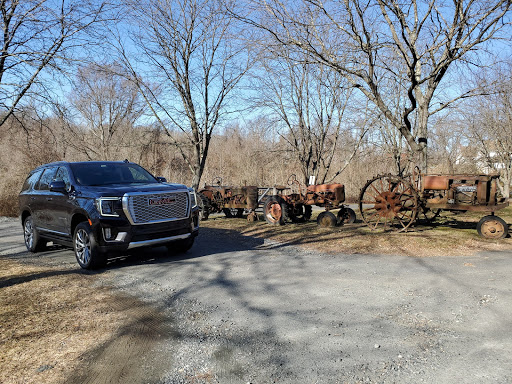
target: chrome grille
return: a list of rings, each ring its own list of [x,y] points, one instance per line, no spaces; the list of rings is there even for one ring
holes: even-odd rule
[[[123,207],[130,221],[134,224],[142,224],[162,222],[188,218],[189,202],[189,192],[173,192],[171,193],[133,194],[126,194],[123,199]]]

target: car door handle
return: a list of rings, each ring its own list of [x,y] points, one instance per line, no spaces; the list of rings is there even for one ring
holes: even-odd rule
[[[54,199],[50,197],[49,198],[48,196],[47,201],[51,201]]]

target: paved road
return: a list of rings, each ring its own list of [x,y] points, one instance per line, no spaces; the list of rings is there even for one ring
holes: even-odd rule
[[[141,298],[164,314],[171,329],[165,340],[154,345],[153,355],[159,356],[159,364],[150,363],[142,357],[137,363],[145,370],[158,370],[159,383],[417,383],[512,383],[512,252],[482,254],[470,257],[446,257],[424,258],[376,255],[326,255],[240,235],[234,232],[203,228],[191,252],[184,255],[167,255],[165,248],[158,248],[127,258],[114,261],[96,274],[103,284],[113,284],[121,291]],[[31,257],[19,247],[20,231],[9,223],[0,223],[0,255],[26,260]],[[58,249],[40,255],[37,260],[43,263],[74,263],[72,252]]]

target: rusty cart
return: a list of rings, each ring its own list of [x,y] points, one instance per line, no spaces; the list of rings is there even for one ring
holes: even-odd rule
[[[228,218],[237,217],[243,217],[244,210],[248,211],[248,220],[253,221],[257,220],[256,210],[258,206],[258,187],[254,186],[243,186],[239,187],[227,186],[222,186],[222,178],[216,177],[211,185],[206,185],[197,192],[201,200],[201,212],[202,220],[207,220],[210,214],[223,212]]]
[[[279,186],[273,187],[273,194],[266,199],[263,205],[263,211],[265,219],[269,224],[276,225],[283,225],[288,220],[295,223],[303,222],[307,221],[311,218],[313,205],[319,206],[325,208],[325,211],[319,214],[317,219],[317,223],[322,226],[333,226],[344,223],[353,223],[356,218],[355,212],[350,208],[344,205],[345,197],[344,184],[328,184],[304,186],[298,181],[295,175],[291,175],[288,181],[288,187]],[[339,209],[336,217],[330,210]]]
[[[499,196],[497,182],[499,175],[456,175],[422,174],[416,171],[411,175],[406,177],[395,176],[390,174],[378,176],[368,181],[361,190],[359,200],[359,207],[363,221],[373,230],[390,228],[399,231],[406,231],[418,218],[431,223],[442,210],[457,212],[471,211],[487,213],[477,224],[477,231],[481,236],[494,239],[506,237],[508,233],[508,226],[504,220],[493,214],[509,205],[508,198]]]

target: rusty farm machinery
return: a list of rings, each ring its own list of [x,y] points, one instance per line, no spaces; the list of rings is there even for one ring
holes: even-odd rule
[[[243,217],[244,209],[249,212],[247,217],[249,221],[256,221],[258,217],[255,211],[259,205],[258,196],[258,187],[254,186],[233,187],[231,186],[222,186],[222,178],[216,177],[211,185],[206,185],[198,191],[202,207],[202,220],[207,220],[210,214],[223,212],[228,218],[237,217]]]
[[[262,201],[265,220],[269,223],[275,225],[283,225],[287,220],[296,223],[310,221],[313,205],[324,207],[325,211],[319,214],[317,221],[320,226],[332,226],[343,223],[353,223],[356,218],[355,211],[341,203],[345,202],[345,193],[343,184],[329,184],[302,186],[294,174],[288,180],[288,186],[279,186],[260,188],[253,186],[234,187],[230,186],[222,186],[222,178],[216,177],[211,185],[206,185],[198,191],[202,206],[202,219],[207,220],[210,214],[224,212],[227,218],[243,216],[244,211],[248,212],[247,219],[255,222],[258,218],[256,210]],[[330,210],[339,210],[336,217]]]
[[[343,184],[332,184],[310,185],[306,187],[299,182],[295,175],[291,175],[287,183],[289,187],[273,187],[273,194],[266,199],[263,205],[263,211],[265,219],[269,224],[276,225],[283,225],[288,220],[294,223],[305,222],[311,218],[313,205],[320,206],[326,210],[318,215],[317,222],[320,226],[333,226],[344,223],[353,223],[356,218],[355,212],[350,208],[344,205],[345,197],[345,190]],[[339,209],[336,217],[330,210]]]
[[[422,174],[416,170],[413,174],[405,177],[394,176],[390,174],[377,176],[367,182],[361,190],[359,198],[359,207],[363,221],[373,230],[390,228],[399,231],[406,231],[418,218],[431,223],[439,214],[443,210],[454,212],[463,212],[467,211],[488,213],[477,223],[477,230],[480,235],[487,238],[496,239],[506,237],[508,233],[508,226],[504,220],[493,214],[509,205],[508,198],[499,196],[497,184],[498,175],[456,175]]]

